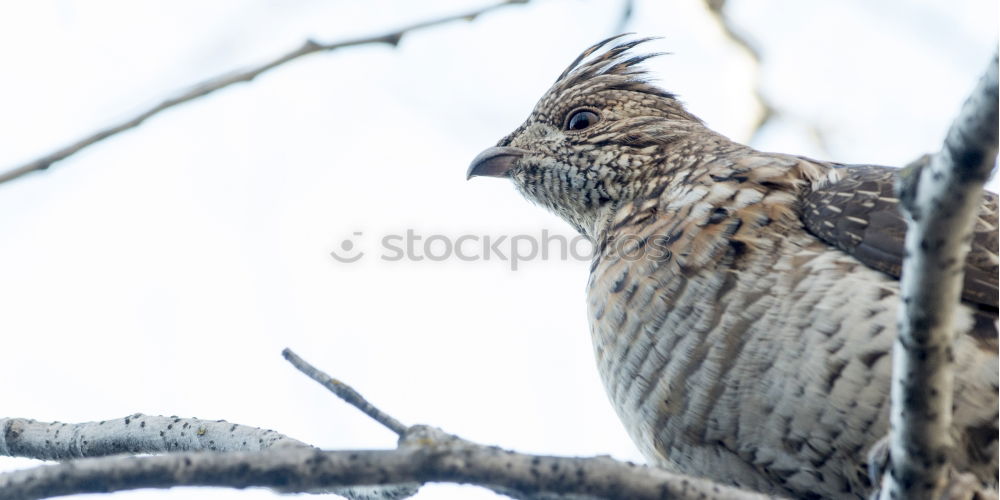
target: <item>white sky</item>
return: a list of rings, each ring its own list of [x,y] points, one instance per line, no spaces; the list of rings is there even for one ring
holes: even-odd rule
[[[531,261],[511,272],[507,261],[386,262],[378,259],[380,237],[413,229],[421,234],[538,235],[542,231],[573,237],[566,224],[526,202],[504,181],[463,178],[469,160],[520,124],[541,94],[580,50],[614,32],[622,2],[548,0],[405,36],[400,47],[368,46],[315,55],[154,118],[139,128],[99,144],[44,172],[0,186],[0,323],[6,356],[0,366],[5,415],[72,422],[117,418],[136,412],[217,419],[270,428],[325,448],[391,448],[394,436],[294,371],[278,354],[285,345],[350,384],[404,423],[428,423],[473,440],[529,452],[566,455],[606,454],[641,461],[607,402],[593,366],[584,302],[587,261]],[[179,88],[296,48],[307,36],[331,41],[469,9],[485,2],[181,1],[14,1],[0,4],[0,169],[13,166],[147,107]],[[996,43],[997,3],[991,0],[824,0],[731,0],[730,15],[763,52],[765,92],[783,113],[754,146],[842,161],[901,165],[935,148]],[[665,37],[649,48],[674,53],[649,64],[659,81],[716,129],[746,141],[753,115],[751,66],[744,53],[730,45],[696,0],[639,1],[628,31]],[[268,491],[181,490],[120,493],[119,498],[272,498]],[[471,487],[427,486],[419,498],[496,498],[493,494]],[[357,264],[339,264],[328,255],[356,230],[355,249],[367,252]],[[31,461],[0,458],[0,470],[29,466]],[[808,130],[822,131],[825,150]]]

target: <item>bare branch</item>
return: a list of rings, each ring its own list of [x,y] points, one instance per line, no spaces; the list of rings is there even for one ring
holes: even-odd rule
[[[409,428],[399,421],[368,402],[361,394],[348,385],[332,377],[305,361],[286,347],[282,352],[283,357],[303,373],[322,385],[347,403],[357,408],[374,420],[391,430],[402,438]]]
[[[354,46],[383,43],[396,46],[407,33],[456,21],[472,21],[479,16],[493,10],[512,4],[524,4],[530,0],[507,0],[469,12],[421,22],[380,35],[370,36],[327,43],[308,40],[300,47],[273,60],[251,68],[221,75],[203,82],[140,113],[131,118],[117,124],[110,126],[34,160],[13,168],[0,174],[0,183],[8,182],[30,173],[47,169],[53,164],[66,158],[94,144],[125,131],[136,127],[151,117],[163,111],[204,96],[239,82],[248,82],[265,72],[306,55],[318,52],[334,50]]]
[[[0,500],[23,500],[65,495],[180,486],[264,487],[283,492],[334,492],[355,499],[369,498],[390,499],[407,497],[426,482],[450,482],[475,484],[516,498],[695,499],[759,499],[768,497],[659,469],[619,462],[609,457],[576,458],[529,455],[473,443],[428,426],[405,427],[370,404],[359,393],[314,368],[286,348],[282,354],[296,367],[389,428],[401,428],[397,450],[323,451],[281,436],[254,448],[245,442],[235,451],[203,445],[206,436],[231,434],[241,429],[231,424],[165,417],[129,416],[125,421],[82,424],[40,423],[10,419],[4,428],[8,445],[20,443],[28,433],[39,439],[83,442],[85,448],[94,428],[117,425],[123,434],[103,445],[100,450],[68,451],[36,453],[30,455],[41,458],[59,458],[91,456],[115,451],[141,453],[155,448],[144,441],[171,442],[168,438],[157,440],[148,435],[151,421],[174,426],[198,436],[201,444],[181,446],[165,445],[152,451],[177,451],[157,456],[114,456],[74,459],[67,462],[0,474]],[[57,450],[77,450],[70,445],[58,443]],[[80,431],[70,437],[59,438],[59,432]]]
[[[155,453],[210,450],[215,451],[253,451],[285,447],[308,447],[309,445],[274,431],[230,423],[222,420],[208,421],[191,418],[152,416],[137,413],[123,418],[97,422],[74,423],[46,422],[17,418],[0,418],[0,456],[23,457],[44,460],[64,460],[73,458],[96,457],[125,453]]]
[[[676,475],[660,469],[622,463],[606,457],[578,458],[528,455],[472,443],[429,427],[413,426],[396,450],[326,451],[303,448],[292,448],[259,452],[185,453],[146,457],[111,457],[86,459],[0,474],[0,500],[24,500],[79,493],[90,493],[179,486],[266,487],[285,492],[305,492],[357,485],[379,485],[438,481],[477,484],[523,496],[572,495],[611,499],[680,499],[697,498],[758,499],[767,497],[715,484],[705,480]]]
[[[761,56],[759,51],[743,36],[732,26],[729,19],[723,11],[727,0],[704,0],[706,6],[717,22],[729,40],[744,50],[750,56],[754,69],[754,84],[753,93],[759,108],[759,113],[753,125],[751,141],[755,138],[765,124],[778,114],[772,103],[763,95],[763,84],[760,77]]]
[[[893,348],[892,400],[889,473],[883,477],[881,498],[939,498],[947,480],[949,451],[953,445],[950,436],[954,373],[952,348],[955,310],[960,298],[964,272],[963,265],[968,251],[974,217],[981,203],[983,183],[989,178],[997,157],[998,87],[997,53],[947,134],[942,150],[921,164],[910,167],[902,177],[900,196],[904,212],[908,220],[901,284],[903,303],[899,310],[899,334]]]

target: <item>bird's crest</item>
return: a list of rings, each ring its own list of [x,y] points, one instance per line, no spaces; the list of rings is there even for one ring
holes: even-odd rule
[[[657,37],[647,37],[620,43],[600,52],[607,45],[632,33],[624,33],[608,38],[593,45],[580,54],[562,73],[555,82],[552,91],[556,93],[590,82],[598,78],[607,76],[607,89],[637,91],[673,99],[674,95],[650,83],[647,77],[648,72],[639,64],[648,59],[667,54],[662,52],[634,54],[629,51],[639,45],[659,38]]]

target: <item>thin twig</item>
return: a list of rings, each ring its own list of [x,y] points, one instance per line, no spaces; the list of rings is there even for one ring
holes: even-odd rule
[[[899,333],[893,348],[891,431],[889,443],[891,465],[883,478],[881,498],[940,498],[948,479],[950,451],[954,444],[951,439],[954,367],[954,318],[961,294],[966,256],[969,250],[973,222],[981,204],[983,186],[994,168],[998,146],[998,60],[995,52],[987,69],[950,128],[941,151],[922,164],[907,169],[900,186],[900,201],[908,221],[900,287],[903,298],[898,314]]]
[[[370,403],[359,393],[348,385],[332,377],[308,363],[286,347],[282,352],[282,356],[300,371],[322,385],[349,404],[357,408],[374,420],[391,430],[399,436],[403,437],[408,428],[398,420],[382,411]]]
[[[460,20],[471,21],[482,14],[508,5],[526,3],[530,0],[507,0],[502,2],[469,12],[421,22],[380,35],[363,37],[328,43],[307,40],[301,47],[263,64],[244,70],[228,73],[209,79],[173,97],[169,98],[129,119],[108,127],[34,160],[30,161],[0,174],[0,183],[8,182],[30,173],[47,169],[53,164],[66,158],[94,144],[125,131],[136,127],[151,117],[165,110],[204,96],[239,82],[248,82],[265,72],[306,55],[318,52],[368,44],[384,43],[395,47],[406,33]]]

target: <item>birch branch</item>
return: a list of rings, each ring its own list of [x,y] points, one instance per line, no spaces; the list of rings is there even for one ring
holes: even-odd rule
[[[266,487],[285,493],[308,492],[353,486],[437,482],[472,483],[517,496],[572,495],[609,499],[760,499],[769,497],[715,484],[705,480],[676,475],[660,469],[619,462],[607,457],[577,458],[528,455],[469,442],[430,427],[412,426],[396,450],[328,451],[299,447],[251,452],[213,453],[209,452],[175,453],[158,456],[117,456],[83,459],[0,474],[0,500],[30,500],[63,495],[120,491],[144,488],[167,488],[179,486]]]
[[[0,474],[0,500],[27,500],[74,494],[109,492],[146,488],[169,488],[178,486],[263,487],[286,493],[330,491],[361,499],[360,491],[372,498],[396,498],[413,493],[417,486],[431,481],[476,484],[516,498],[679,499],[724,499],[749,500],[769,497],[654,468],[616,461],[608,457],[577,458],[529,455],[477,444],[426,426],[405,426],[375,407],[349,386],[337,380],[335,393],[368,414],[386,417],[379,421],[389,428],[403,427],[396,450],[322,451],[288,439],[288,446],[276,446],[286,441],[276,440],[270,448],[259,451],[235,451],[223,452],[191,451],[152,456],[112,456],[80,459]],[[331,378],[286,349],[283,354],[299,369],[329,388]],[[150,418],[166,418],[137,416],[127,424],[130,430]],[[43,427],[64,424],[37,424]]]
[[[995,52],[988,68],[950,128],[941,151],[935,154],[921,167],[912,168],[902,179],[900,190],[901,203],[908,222],[901,282],[903,302],[899,310],[899,334],[893,348],[891,431],[889,445],[891,466],[882,479],[881,498],[939,498],[948,481],[953,383],[953,343],[954,314],[961,294],[964,261],[969,248],[974,217],[981,202],[983,185],[991,175],[997,156],[998,90],[997,56]]]
[[[395,47],[407,33],[461,20],[471,21],[483,14],[513,4],[524,4],[530,0],[506,0],[495,4],[464,13],[421,22],[380,35],[369,36],[326,43],[307,39],[302,46],[277,58],[254,67],[217,76],[196,85],[128,119],[100,130],[43,156],[0,173],[0,184],[10,181],[31,173],[48,169],[51,165],[101,141],[138,126],[148,119],[166,110],[209,94],[237,83],[250,81],[263,73],[309,54],[362,45],[383,43]]]
[[[78,423],[44,422],[19,418],[0,418],[0,456],[21,457],[43,460],[65,460],[74,458],[97,457],[126,453],[141,453],[148,454],[187,451],[255,451],[285,447],[309,447],[309,445],[271,430],[230,423],[223,420],[207,421],[201,419],[142,415],[137,413],[126,417],[107,421]]]

